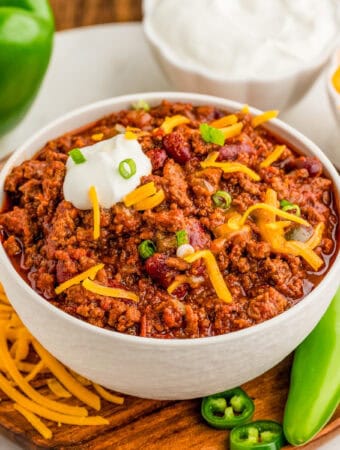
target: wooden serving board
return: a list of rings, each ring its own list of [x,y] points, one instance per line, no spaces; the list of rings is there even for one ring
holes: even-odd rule
[[[228,432],[212,429],[205,424],[200,415],[200,400],[180,401],[156,401],[127,397],[124,405],[116,406],[104,401],[101,413],[111,422],[106,426],[88,427],[61,425],[45,422],[54,431],[52,440],[46,440],[33,430],[23,417],[13,409],[13,403],[0,393],[0,426],[12,440],[19,442],[25,449],[60,449],[91,450],[112,449],[117,450],[184,450],[188,449],[205,450],[223,450],[228,449]],[[256,409],[254,419],[270,419],[282,422],[283,413],[289,385],[289,376],[292,359],[291,355],[265,374],[247,383],[243,387],[254,400]],[[340,428],[340,408],[338,408],[332,419],[317,438],[335,431]],[[48,390],[43,381],[39,379],[32,383],[42,394],[46,394]],[[318,448],[318,444],[311,443],[302,448],[311,450]],[[293,448],[287,445],[286,449]]]

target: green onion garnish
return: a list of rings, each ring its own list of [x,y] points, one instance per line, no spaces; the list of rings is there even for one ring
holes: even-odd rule
[[[75,164],[80,164],[86,162],[86,159],[83,154],[79,148],[74,148],[69,152],[69,156],[71,157]]]
[[[184,244],[185,244],[189,243],[189,239],[186,230],[183,229],[176,232],[176,236],[177,244],[178,247]]]
[[[154,244],[151,240],[144,240],[139,244],[138,249],[139,255],[144,259],[146,259],[150,257],[155,253],[156,249],[156,248]]]
[[[294,204],[287,200],[282,200],[281,199],[280,204],[282,211],[289,212],[296,215],[297,216],[301,216],[301,212],[300,207],[296,204]]]
[[[200,132],[202,137],[205,142],[209,143],[213,143],[221,146],[224,145],[225,139],[223,132],[219,129],[212,127],[205,123],[200,124]]]
[[[132,103],[132,108],[136,110],[140,110],[149,111],[150,109],[150,108],[149,104],[145,101],[141,99],[137,102],[133,104]]]
[[[228,209],[231,205],[232,201],[232,197],[231,196],[228,192],[219,190],[211,196],[213,201],[216,206],[224,209]]]
[[[132,177],[136,172],[136,165],[134,160],[130,158],[128,159],[126,159],[120,162],[119,165],[118,169],[120,174],[123,178],[128,179]]]

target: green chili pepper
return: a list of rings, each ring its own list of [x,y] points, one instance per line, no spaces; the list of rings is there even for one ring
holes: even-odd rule
[[[295,352],[291,375],[291,381],[289,393],[284,415],[283,425],[286,438],[292,445],[301,445],[312,439],[330,419],[340,402],[340,288],[322,319],[306,339],[300,345]]]
[[[230,434],[230,450],[247,450],[251,449],[262,450],[280,450],[284,443],[284,438],[282,426],[276,422],[264,420],[260,420],[235,427]]]
[[[140,255],[143,259],[146,259],[150,257],[155,253],[156,249],[155,245],[154,244],[151,240],[145,240],[141,242],[138,247],[138,251]]]
[[[254,411],[254,404],[250,397],[240,388],[235,388],[230,390],[203,398],[201,406],[201,414],[208,424],[217,429],[230,429],[238,425],[243,424],[252,419]]]
[[[54,27],[53,15],[47,0],[0,0],[0,135],[6,132],[17,124],[23,117],[32,103],[37,93],[47,68],[52,50]]]
[[[301,216],[301,212],[300,207],[296,204],[294,204],[287,200],[283,200],[279,202],[281,203],[280,204],[282,211],[289,212],[296,215],[297,216]]]

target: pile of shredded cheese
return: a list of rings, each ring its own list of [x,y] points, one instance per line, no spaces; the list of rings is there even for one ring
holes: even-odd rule
[[[88,407],[97,411],[101,411],[101,398],[121,406],[124,402],[124,398],[116,395],[68,370],[41,346],[25,327],[13,309],[7,297],[0,283],[0,388],[14,403],[14,408],[46,439],[52,439],[52,430],[40,419],[46,419],[60,424],[85,425],[109,425],[108,419],[99,415],[89,416]],[[43,395],[34,388],[31,383],[39,374],[43,376],[51,395]],[[86,406],[74,406],[58,399],[71,399],[76,398]],[[33,353],[39,356],[39,361],[35,363],[30,362]]]

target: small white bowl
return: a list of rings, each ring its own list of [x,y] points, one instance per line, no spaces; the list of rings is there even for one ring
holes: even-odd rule
[[[339,254],[325,277],[316,288],[294,307],[272,319],[246,329],[219,336],[184,340],[174,339],[165,340],[132,336],[99,328],[82,321],[56,308],[34,291],[17,273],[4,250],[0,244],[1,280],[19,316],[35,337],[57,358],[73,370],[98,383],[126,394],[155,399],[186,399],[204,396],[239,385],[259,375],[275,365],[291,352],[315,326],[328,306],[339,284],[340,260]],[[21,146],[10,158],[0,174],[0,206],[4,200],[4,180],[13,167],[30,158],[48,141],[66,132],[80,127],[112,112],[127,108],[141,98],[153,105],[157,104],[163,99],[199,104],[213,105],[234,112],[243,106],[239,103],[214,97],[196,94],[162,92],[138,94],[110,99],[83,107],[60,118],[44,128]],[[326,174],[331,178],[334,184],[336,199],[339,209],[340,189],[339,176],[331,163],[318,147],[303,135],[276,118],[268,124],[268,129],[295,148],[307,155],[316,156],[322,163]],[[251,109],[251,113],[258,114],[259,110]]]
[[[334,73],[340,65],[340,47],[334,53],[331,60],[329,68],[326,73],[327,90],[332,104],[334,114],[340,122],[340,93],[336,91],[336,90],[332,82],[332,78]]]
[[[261,109],[278,109],[282,111],[292,106],[300,100],[316,79],[327,62],[334,47],[334,42],[308,65],[303,65],[298,69],[281,77],[263,79],[259,78],[251,78],[245,79],[222,77],[218,75],[213,75],[210,71],[195,67],[188,62],[184,63],[176,58],[174,52],[170,52],[154,31],[150,19],[152,9],[158,0],[143,0],[143,6],[144,16],[143,21],[144,31],[151,48],[161,68],[173,86],[177,89],[183,91],[196,92],[218,96],[249,104]]]

